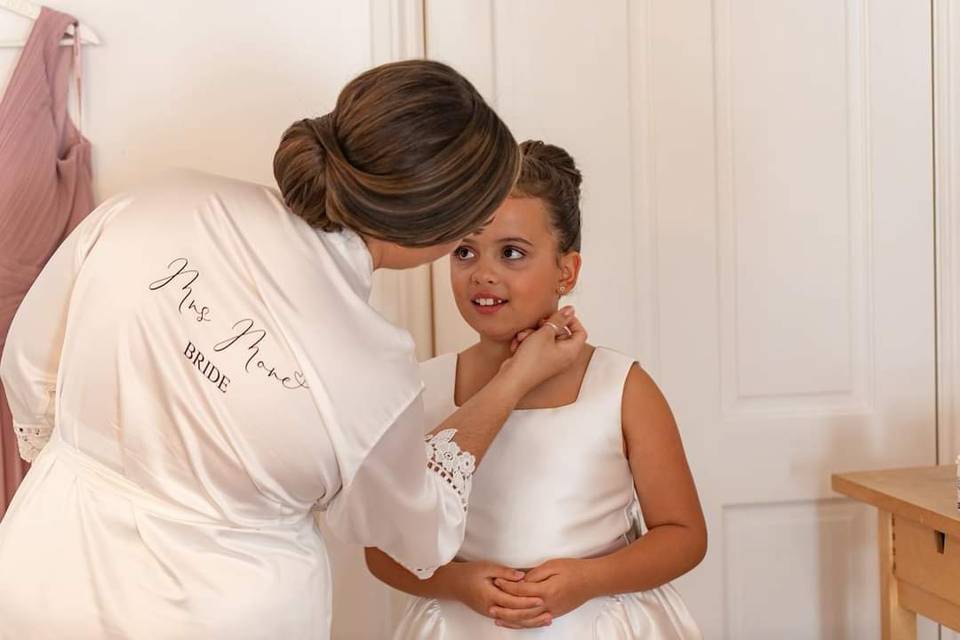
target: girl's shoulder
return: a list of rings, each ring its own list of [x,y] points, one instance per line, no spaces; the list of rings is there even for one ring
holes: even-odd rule
[[[638,363],[637,359],[613,348],[602,345],[593,345],[593,354],[591,358],[591,366],[593,365],[593,361],[599,358],[608,367],[615,367],[627,371],[634,363]]]
[[[606,395],[611,394],[618,398],[622,396],[628,383],[628,378],[634,365],[638,363],[637,359],[614,349],[600,345],[593,347],[593,352],[586,369],[581,387],[581,396],[599,393]]]

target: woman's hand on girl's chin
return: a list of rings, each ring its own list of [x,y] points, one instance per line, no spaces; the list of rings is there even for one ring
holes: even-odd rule
[[[524,340],[528,337],[533,334],[539,329],[545,326],[551,320],[551,316],[545,316],[537,322],[537,326],[525,329],[517,333],[511,342],[510,348],[511,354],[515,353]],[[557,337],[558,340],[569,339],[572,335],[572,329],[571,333],[566,335],[561,335]]]
[[[566,369],[575,362],[587,338],[587,333],[578,319],[572,307],[565,307],[541,323],[540,328],[524,335],[519,339],[514,354],[501,365],[500,372],[510,376],[521,390],[529,391],[544,381]]]

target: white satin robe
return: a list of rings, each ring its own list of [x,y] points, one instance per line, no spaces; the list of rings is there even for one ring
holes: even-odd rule
[[[276,193],[266,187],[200,174],[186,174],[104,203],[63,243],[26,297],[13,322],[0,368],[25,457],[38,456],[0,526],[0,639],[170,638],[292,639],[329,637],[331,610],[331,570],[311,512],[324,509],[330,530],[347,542],[381,548],[423,576],[452,558],[463,539],[465,517],[460,495],[426,466],[420,379],[409,334],[389,324],[368,303],[372,274],[371,256],[356,233],[318,233],[286,210]]]

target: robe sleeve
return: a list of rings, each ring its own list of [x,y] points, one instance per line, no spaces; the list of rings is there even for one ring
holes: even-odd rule
[[[61,244],[36,279],[19,306],[8,333],[0,362],[0,377],[13,419],[13,427],[17,435],[20,457],[29,462],[33,461],[48,441],[55,423],[56,392],[58,373],[73,288],[83,261],[95,242],[101,228],[110,213],[118,210],[120,202],[109,202],[90,214]]]
[[[326,521],[333,533],[345,541],[380,549],[421,579],[429,578],[437,568],[451,561],[462,544],[465,531],[467,501],[475,458],[467,452],[461,452],[450,438],[454,430],[448,430],[424,439],[424,416],[422,398],[418,395],[397,418],[364,458],[352,480],[336,495],[327,508]]]

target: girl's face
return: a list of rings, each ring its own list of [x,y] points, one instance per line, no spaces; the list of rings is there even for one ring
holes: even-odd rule
[[[575,284],[580,264],[579,254],[575,251],[558,257],[557,240],[551,227],[543,201],[537,198],[508,197],[497,210],[491,222],[482,229],[462,240],[451,255],[451,276],[454,295],[459,311],[468,324],[482,336],[499,341],[509,341],[520,331],[537,325],[538,321],[554,312],[558,306],[560,287],[569,292]]]

